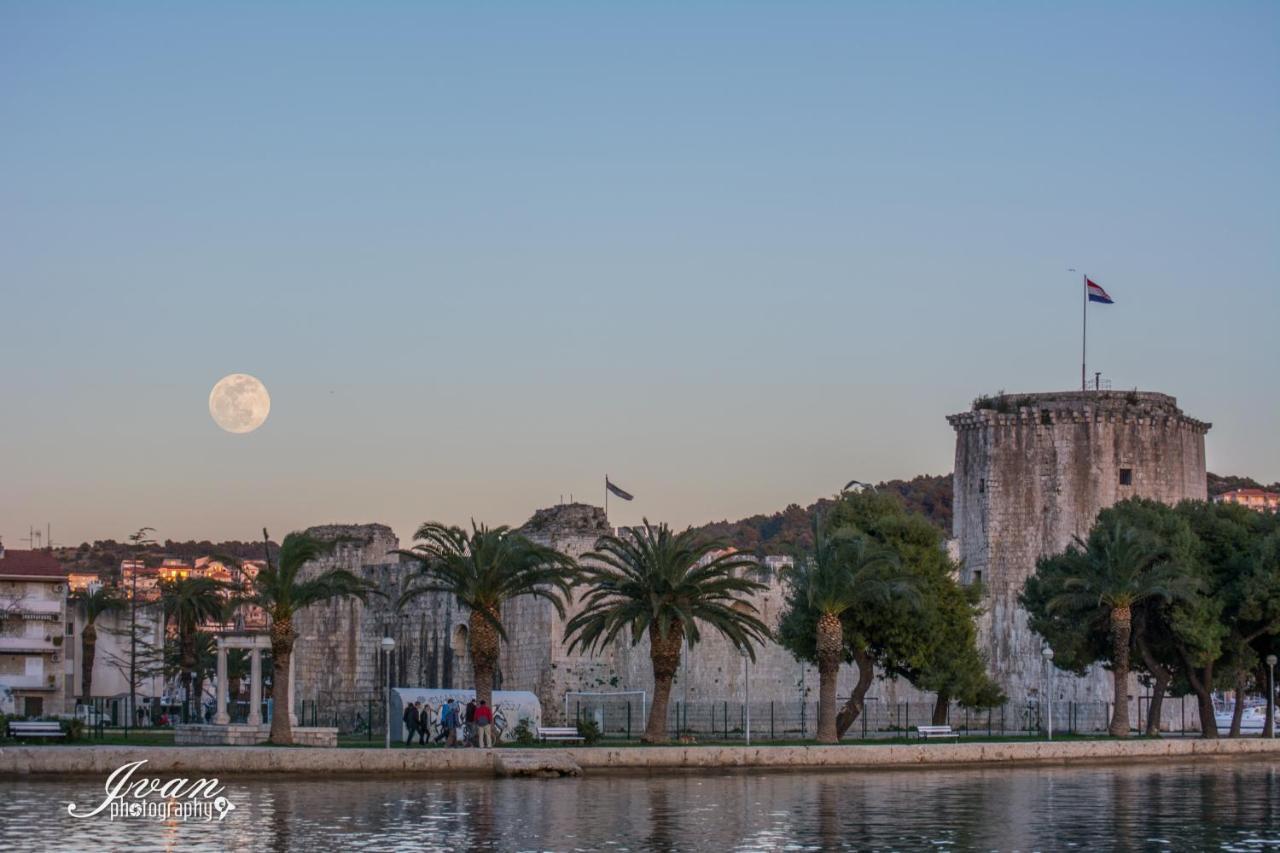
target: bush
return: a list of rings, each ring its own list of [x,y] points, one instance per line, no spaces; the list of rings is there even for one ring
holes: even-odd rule
[[[77,718],[60,720],[61,726],[66,735],[67,742],[80,740],[84,734],[84,722]]]
[[[518,722],[513,731],[514,738],[515,742],[521,745],[529,745],[535,742],[535,735],[529,723],[528,719],[522,718]]]
[[[586,745],[593,745],[599,741],[602,735],[599,727],[594,719],[587,718],[577,720],[577,730]]]

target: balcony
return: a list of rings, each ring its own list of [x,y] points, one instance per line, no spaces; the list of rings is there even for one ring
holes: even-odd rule
[[[7,654],[50,654],[61,650],[61,646],[55,644],[50,640],[45,640],[44,636],[0,636],[0,653]]]
[[[0,675],[0,685],[11,690],[40,691],[51,691],[56,689],[56,681],[53,685],[49,681],[49,676],[19,675],[8,676]]]

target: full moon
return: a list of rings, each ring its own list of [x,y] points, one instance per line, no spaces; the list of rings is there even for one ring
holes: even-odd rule
[[[225,376],[214,385],[209,397],[209,412],[215,423],[225,431],[239,434],[251,432],[261,426],[267,419],[270,409],[270,397],[263,383],[252,375],[238,373]]]

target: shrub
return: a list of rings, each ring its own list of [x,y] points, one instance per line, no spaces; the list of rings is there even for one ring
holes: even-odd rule
[[[593,745],[599,741],[602,735],[599,727],[594,719],[586,718],[577,720],[577,730],[586,745]]]
[[[515,742],[521,745],[529,745],[535,742],[535,735],[529,723],[528,719],[522,718],[518,722],[513,731]]]
[[[84,734],[84,723],[80,718],[61,719],[61,726],[66,735],[66,739],[68,742],[80,740]]]

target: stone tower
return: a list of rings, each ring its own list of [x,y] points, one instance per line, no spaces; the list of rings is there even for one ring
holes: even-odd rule
[[[986,591],[979,636],[994,676],[1014,702],[1022,702],[1043,688],[1042,641],[1028,628],[1026,613],[1018,605],[1018,596],[1038,557],[1060,552],[1077,536],[1085,536],[1101,510],[1125,498],[1142,497],[1172,504],[1184,499],[1207,498],[1204,436],[1211,425],[1184,415],[1170,395],[1145,392],[1088,391],[1003,395],[976,400],[972,410],[947,417],[956,432],[954,487],[954,535],[958,541],[963,583],[982,581]],[[1097,667],[1081,680],[1059,675],[1054,699],[1083,702],[1112,700],[1108,675]]]

